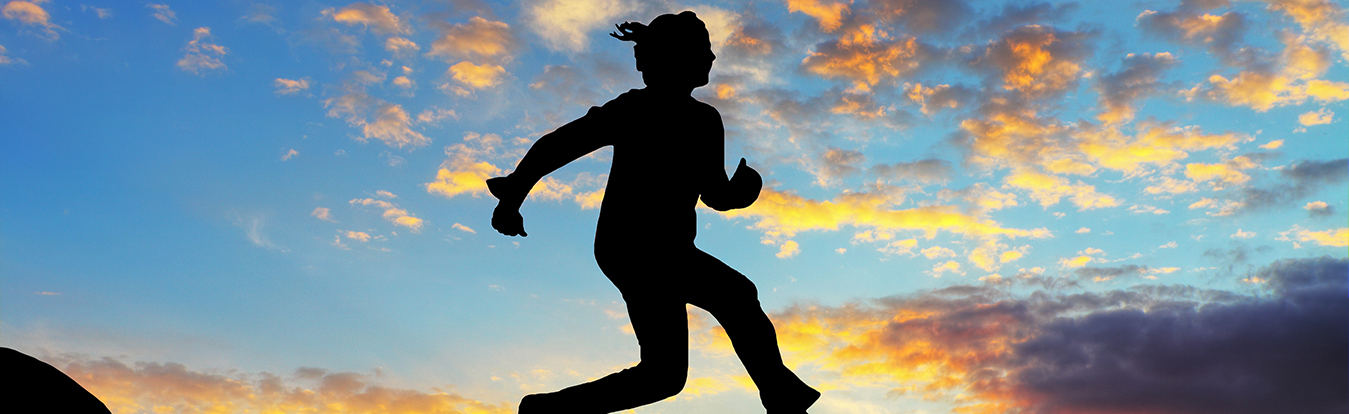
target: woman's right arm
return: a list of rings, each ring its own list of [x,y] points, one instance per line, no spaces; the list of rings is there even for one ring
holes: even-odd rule
[[[512,173],[504,177],[498,177],[487,180],[489,191],[500,200],[492,221],[493,227],[503,234],[511,236],[525,234],[518,209],[534,185],[545,176],[567,164],[604,146],[612,144],[607,136],[603,135],[606,109],[599,107],[592,107],[585,116],[571,122],[538,139],[530,148]]]

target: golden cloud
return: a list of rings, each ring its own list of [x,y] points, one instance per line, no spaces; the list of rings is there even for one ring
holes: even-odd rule
[[[619,0],[546,0],[532,3],[527,11],[530,21],[529,27],[543,38],[545,45],[549,48],[558,51],[581,52],[587,49],[588,43],[596,29],[609,27],[621,16],[635,8],[632,3]]]
[[[358,205],[365,206],[374,206],[384,210],[382,217],[394,224],[410,228],[414,232],[420,232],[423,226],[424,220],[412,216],[405,210],[400,208],[395,204],[382,200],[377,200],[370,198],[364,199],[353,199],[349,203],[354,206]]]
[[[1294,242],[1295,249],[1301,247],[1299,242],[1313,242],[1321,246],[1338,247],[1344,247],[1349,246],[1349,228],[1330,229],[1321,231],[1312,231],[1302,228],[1295,224],[1290,230],[1278,233],[1281,235],[1275,240]]]
[[[1245,156],[1238,156],[1228,161],[1216,164],[1196,163],[1186,164],[1185,174],[1187,178],[1200,182],[1217,180],[1223,182],[1233,184],[1242,184],[1250,180],[1249,176],[1241,171],[1259,166]]]
[[[1209,86],[1198,85],[1183,93],[1189,98],[1200,96],[1232,106],[1245,106],[1260,112],[1264,112],[1274,107],[1301,103],[1310,99],[1320,102],[1336,102],[1349,99],[1349,82],[1339,82],[1315,79],[1329,69],[1330,63],[1327,51],[1307,45],[1307,38],[1284,35],[1282,40],[1286,44],[1280,60],[1283,65],[1276,71],[1262,68],[1242,71],[1231,79],[1217,74],[1208,77]]]
[[[1311,111],[1301,114],[1298,118],[1299,124],[1306,126],[1329,124],[1333,121],[1334,113],[1325,108],[1323,108],[1317,111]]]
[[[321,14],[330,18],[334,21],[351,25],[359,24],[372,29],[377,33],[387,35],[412,33],[410,27],[393,14],[387,6],[378,6],[360,2],[356,2],[339,9],[330,8],[323,10]]]
[[[1030,197],[1040,202],[1041,206],[1048,207],[1058,203],[1062,198],[1066,197],[1081,210],[1118,206],[1120,202],[1109,195],[1098,193],[1094,186],[1079,181],[1075,184],[1062,177],[1045,174],[1028,168],[1016,169],[1004,179],[1005,186],[1030,191]]]
[[[1349,25],[1346,21],[1344,10],[1339,3],[1329,0],[1264,0],[1270,9],[1281,11],[1290,16],[1300,25],[1306,35],[1315,40],[1333,45],[1340,50],[1343,55],[1344,59],[1349,59]]]
[[[430,143],[430,139],[411,129],[411,119],[399,104],[385,103],[376,110],[374,122],[365,123],[362,127],[363,136],[358,138],[362,142],[371,138],[382,140],[387,146],[401,148],[405,146],[416,147],[424,146]]]
[[[1047,229],[1041,228],[1028,230],[1005,228],[993,221],[962,213],[954,206],[926,206],[900,210],[892,209],[892,201],[888,196],[871,193],[845,193],[830,201],[819,201],[765,187],[756,203],[745,209],[720,212],[725,218],[747,218],[757,220],[752,227],[763,231],[768,238],[789,238],[802,231],[835,230],[844,225],[887,232],[902,231],[920,231],[930,240],[940,231],[974,237],[994,236],[1043,238],[1053,236]]]
[[[502,66],[489,64],[477,65],[467,61],[463,61],[450,67],[449,71],[452,75],[453,79],[463,84],[476,89],[482,89],[494,86],[500,83],[506,72]]]

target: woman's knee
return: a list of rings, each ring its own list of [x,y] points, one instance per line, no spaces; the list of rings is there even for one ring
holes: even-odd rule
[[[650,392],[661,399],[676,395],[681,392],[686,383],[688,370],[687,365],[653,363],[642,361],[634,368],[643,371],[643,376]]]

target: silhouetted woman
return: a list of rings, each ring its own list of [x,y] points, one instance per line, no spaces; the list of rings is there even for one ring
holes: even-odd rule
[[[771,414],[802,413],[821,395],[796,377],[782,362],[773,325],[759,305],[755,285],[746,277],[694,246],[697,200],[718,211],[749,207],[757,198],[762,185],[761,177],[742,160],[729,181],[723,168],[724,130],[718,110],[691,97],[692,89],[706,85],[714,57],[705,25],[690,11],[656,17],[649,26],[624,22],[613,37],[635,43],[636,64],[647,88],[631,90],[537,140],[511,175],[487,180],[491,193],[499,199],[491,225],[505,236],[526,235],[518,209],[532,187],[545,175],[603,146],[613,145],[613,160],[597,226],[594,254],[602,271],[622,293],[640,349],[640,362],[635,366],[594,381],[555,392],[525,396],[520,405],[520,413],[606,413],[638,407],[678,394],[685,384],[688,366],[687,302],[708,311],[723,325],[737,354],[760,391],[761,401]]]

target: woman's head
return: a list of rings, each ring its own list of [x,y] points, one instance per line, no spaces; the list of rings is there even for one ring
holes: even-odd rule
[[[708,32],[704,23],[691,11],[685,11],[678,14],[664,14],[653,19],[649,25],[629,21],[617,26],[620,32],[610,34],[617,39],[636,42],[634,48],[638,71],[643,72],[643,78],[648,86],[669,86],[694,88],[708,84],[708,74],[715,56],[712,52]]]

